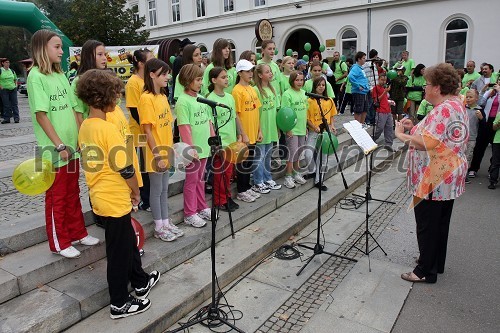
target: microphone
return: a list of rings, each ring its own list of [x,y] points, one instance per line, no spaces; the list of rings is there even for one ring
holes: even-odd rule
[[[202,103],[208,105],[213,108],[214,107],[220,107],[225,108],[230,110],[232,109],[228,106],[224,104],[220,103],[207,99],[201,97],[197,97],[197,102]]]
[[[331,98],[327,97],[326,97],[322,95],[306,92],[305,91],[305,95],[311,98],[317,99],[321,99],[328,100]]]

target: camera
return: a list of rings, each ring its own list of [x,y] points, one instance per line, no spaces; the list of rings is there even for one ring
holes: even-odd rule
[[[490,83],[489,82],[488,87],[494,87],[496,83]]]

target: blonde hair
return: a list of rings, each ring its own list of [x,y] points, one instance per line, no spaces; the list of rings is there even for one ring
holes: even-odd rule
[[[200,67],[194,64],[187,64],[182,67],[178,75],[180,85],[181,84],[186,90],[192,82],[197,78],[199,77],[203,77],[204,72],[203,71]]]
[[[291,56],[285,56],[282,60],[282,64],[284,64],[291,60],[295,62],[296,61],[295,58],[294,58]]]
[[[270,67],[269,65],[262,63],[255,67],[255,71],[256,75],[254,76],[254,80],[255,84],[259,91],[262,96],[266,98],[268,97],[266,92],[263,86],[262,85],[262,80],[259,76],[259,74],[263,75],[263,71],[265,67]],[[268,87],[272,92],[275,96],[277,94],[276,93],[272,85],[270,84],[269,83]]]
[[[47,45],[50,40],[54,37],[60,38],[56,32],[47,29],[43,29],[34,33],[31,39],[31,50],[33,61],[33,66],[37,66],[41,74],[51,74],[55,72],[58,73],[63,73],[60,63],[51,63],[47,50]]]

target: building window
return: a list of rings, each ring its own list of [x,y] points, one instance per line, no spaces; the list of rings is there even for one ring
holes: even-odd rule
[[[156,0],[148,0],[148,4],[149,20],[149,25],[152,26],[156,26],[157,24],[156,5]]]
[[[264,0],[254,0],[255,7],[261,6],[265,6],[266,5],[266,1]]]
[[[231,53],[233,61],[236,62],[236,48],[234,42],[232,40],[228,40],[229,42],[229,46],[231,50]]]
[[[204,17],[206,16],[205,4],[205,0],[196,0],[197,18]]]
[[[446,26],[445,37],[446,37],[445,56],[445,62],[451,63],[455,68],[465,68],[465,61],[467,41],[468,26],[467,22],[462,19],[454,19]]]
[[[203,53],[207,53],[208,51],[207,47],[203,44],[199,44],[197,47],[199,48],[202,53],[203,55]]]
[[[234,5],[233,0],[224,0],[224,12],[230,12],[234,10]]]
[[[397,24],[390,29],[389,34],[389,67],[392,67],[397,61],[401,60],[401,53],[407,49],[408,35],[407,28],[401,24]]]
[[[177,22],[180,21],[181,17],[180,10],[180,0],[171,0],[172,12],[172,20],[173,22]]]
[[[350,57],[354,62],[354,58],[357,51],[357,35],[355,31],[351,29],[347,29],[342,33],[341,38],[341,48],[342,46],[341,54],[345,56],[348,60]]]
[[[135,23],[139,21],[140,18],[139,13],[138,5],[136,4],[131,7],[131,8],[133,12],[133,20]]]
[[[255,47],[255,51],[256,55],[258,53],[262,53],[262,41],[257,40]]]

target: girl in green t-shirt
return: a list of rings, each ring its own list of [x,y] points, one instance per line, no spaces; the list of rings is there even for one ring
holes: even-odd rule
[[[201,68],[202,60],[202,56],[200,48],[191,44],[183,47],[183,56],[182,54],[183,65],[191,64],[195,64]],[[174,91],[174,100],[176,101],[183,92],[185,87],[179,83],[179,78],[177,75],[176,79]]]
[[[211,63],[207,67],[204,72],[203,79],[203,84],[201,92],[202,96],[207,96],[209,94],[208,87],[210,83],[209,77],[209,73],[212,68],[217,67],[221,67],[226,69],[228,78],[228,86],[223,90],[227,93],[231,93],[236,83],[237,74],[235,69],[233,65],[233,61],[231,52],[230,43],[227,39],[219,38],[214,42],[211,54]]]
[[[183,195],[184,197],[184,222],[187,224],[197,228],[202,227],[207,223],[204,220],[211,220],[211,211],[208,207],[205,200],[204,179],[207,158],[210,154],[210,148],[208,144],[208,138],[215,135],[213,129],[211,120],[210,109],[204,104],[197,102],[202,85],[203,75],[203,70],[195,64],[183,65],[178,76],[180,84],[185,87],[184,92],[178,98],[175,108],[181,140],[191,146],[190,155],[194,157],[192,162],[185,169],[185,178]]]
[[[306,181],[298,171],[299,169],[299,158],[301,151],[305,145],[307,118],[307,114],[308,104],[305,92],[302,88],[304,81],[304,77],[303,73],[297,71],[290,74],[289,80],[291,87],[283,93],[281,107],[288,107],[295,111],[297,118],[297,120],[294,128],[286,133],[286,142],[288,150],[288,159],[286,167],[286,173],[284,185],[288,188],[295,188],[295,183],[300,184],[305,184]]]
[[[276,124],[277,106],[277,95],[271,83],[273,74],[269,65],[261,63],[255,67],[254,81],[256,85],[254,88],[261,103],[259,110],[260,125],[263,139],[255,145],[258,151],[259,149],[257,165],[253,173],[253,179],[254,183],[252,190],[259,193],[269,193],[271,189],[276,190],[281,189],[281,185],[276,184],[271,175],[271,156],[273,144],[278,141],[278,129]]]

